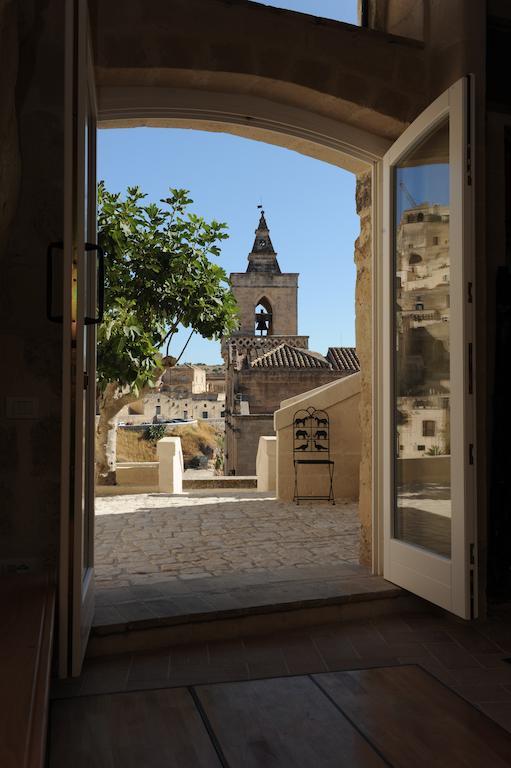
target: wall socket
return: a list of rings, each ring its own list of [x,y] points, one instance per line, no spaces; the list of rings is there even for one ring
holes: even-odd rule
[[[37,419],[39,414],[39,402],[38,398],[30,397],[6,397],[6,417],[10,419]]]

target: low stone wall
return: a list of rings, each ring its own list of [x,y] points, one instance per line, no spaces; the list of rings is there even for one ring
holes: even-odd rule
[[[333,488],[335,497],[339,499],[358,499],[359,487],[360,446],[361,442],[359,414],[360,390],[360,374],[357,373],[283,402],[281,409],[275,412],[275,429],[277,433],[277,447],[276,488],[277,498],[284,501],[293,500],[295,477],[293,459],[293,419],[296,411],[310,407],[326,411],[330,420],[330,455],[334,462]],[[328,491],[328,467],[324,465],[301,465],[299,469],[299,495],[325,495]]]
[[[159,462],[126,462],[117,464],[117,486],[100,486],[96,488],[96,496],[102,496],[159,492]],[[253,476],[224,476],[220,475],[209,478],[182,478],[182,490],[235,489],[257,489],[257,478]]]
[[[116,473],[117,484],[123,486],[151,486],[158,487],[158,476],[159,462],[126,462],[117,464]]]
[[[263,491],[276,491],[276,456],[277,438],[274,436],[264,436],[259,438],[259,443],[256,461],[257,489]]]
[[[211,478],[205,478],[191,479],[187,478],[183,480],[183,489],[187,490],[196,489],[194,490],[221,489],[257,489],[257,478],[254,476],[216,476]]]
[[[397,463],[397,467],[399,471],[399,478],[400,482],[412,485],[420,483],[431,483],[443,485],[450,485],[450,456],[446,455],[444,456],[423,456],[416,458],[411,458],[399,459]]]

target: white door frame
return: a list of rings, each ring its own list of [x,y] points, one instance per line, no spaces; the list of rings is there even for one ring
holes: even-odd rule
[[[65,21],[66,44],[65,51],[64,180],[63,322],[60,532],[58,600],[58,671],[60,677],[79,674],[84,656],[94,608],[93,543],[94,518],[93,511],[93,474],[89,463],[94,450],[89,445],[94,436],[94,423],[90,431],[90,413],[95,414],[95,333],[93,325],[85,325],[84,318],[94,312],[96,281],[94,263],[85,249],[85,243],[95,226],[95,114],[94,77],[88,33],[88,10],[86,0],[71,0],[66,4]],[[87,203],[88,232],[85,231],[85,175],[86,171],[89,184]],[[83,129],[90,113],[93,132]],[[89,526],[88,546],[84,545],[85,525]],[[87,456],[83,456],[83,446],[89,437]],[[86,149],[84,141],[93,136]],[[92,511],[87,504],[92,498]],[[87,157],[87,168],[83,165]]]
[[[470,119],[469,79],[464,78],[453,85],[427,108],[391,147],[384,159],[382,185],[382,226],[383,248],[380,315],[382,320],[383,358],[380,370],[382,374],[381,429],[380,454],[382,466],[384,566],[385,578],[464,618],[477,617],[477,600],[476,577],[477,573],[474,412],[475,408],[475,356],[473,326],[474,307],[473,234],[473,173],[467,160],[470,156],[467,150]],[[404,542],[393,537],[394,499],[394,457],[395,445],[393,419],[394,403],[393,387],[394,259],[392,242],[394,225],[394,176],[391,168],[448,116],[449,120],[450,202],[450,298],[451,456],[452,531],[450,560],[441,556]]]

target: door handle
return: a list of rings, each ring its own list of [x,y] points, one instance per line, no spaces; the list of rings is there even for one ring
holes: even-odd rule
[[[104,252],[102,248],[99,244],[85,243],[85,252],[96,252],[97,256],[98,269],[97,272],[97,317],[90,317],[86,316],[84,319],[84,325],[97,325],[102,322],[104,315],[104,300],[105,278],[105,273]]]
[[[63,322],[63,314],[53,314],[53,256],[54,250],[63,250],[63,241],[56,241],[49,244],[47,250],[46,288],[46,311],[47,319],[52,322],[61,323]]]

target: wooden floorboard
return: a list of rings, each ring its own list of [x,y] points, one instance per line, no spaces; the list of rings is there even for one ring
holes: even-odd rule
[[[403,666],[314,675],[313,679],[386,757],[395,768],[429,768],[433,766],[442,766],[470,768],[508,768],[511,764],[511,736],[470,704],[444,686],[418,666]]]
[[[318,674],[201,685],[190,688],[167,688],[54,700],[51,713],[49,768],[382,768],[430,768],[434,766],[454,768],[503,768],[511,766],[511,735],[417,665]]]
[[[222,768],[191,695],[186,688],[171,689],[85,697],[54,702],[52,706],[50,750],[50,768]]]
[[[337,768],[342,765],[364,768],[380,768],[387,765],[358,732],[321,692],[308,677],[283,678],[196,687],[196,691],[230,768]]]

